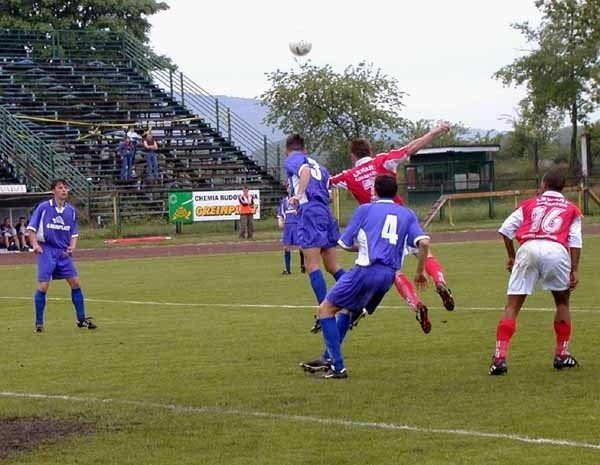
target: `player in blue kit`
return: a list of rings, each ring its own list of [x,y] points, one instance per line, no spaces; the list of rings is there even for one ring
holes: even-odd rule
[[[305,264],[312,289],[319,304],[323,301],[327,292],[327,285],[320,267],[321,258],[326,269],[337,280],[344,274],[344,270],[338,265],[336,247],[339,236],[339,229],[329,207],[329,194],[328,185],[329,173],[313,159],[307,155],[304,140],[299,134],[289,136],[286,140],[286,154],[285,167],[289,178],[291,195],[290,202],[298,208],[299,223],[298,228],[298,245],[302,248],[305,258]]]
[[[35,326],[35,332],[44,332],[44,313],[49,282],[54,279],[65,279],[71,288],[71,297],[76,312],[77,326],[81,328],[86,327],[91,330],[98,328],[85,314],[84,299],[80,286],[80,280],[72,258],[72,254],[76,248],[79,234],[75,208],[66,202],[69,192],[68,184],[63,178],[52,181],[51,188],[54,198],[38,204],[27,226],[31,247],[38,257],[38,287],[34,298],[36,319]]]
[[[284,265],[285,267],[282,273],[284,275],[291,275],[291,252],[293,248],[298,246],[298,235],[297,231],[298,223],[298,212],[296,207],[289,202],[289,197],[285,197],[281,200],[277,215],[279,228],[283,230],[281,242],[284,250]],[[301,249],[299,250],[300,264],[300,269],[302,273],[305,273],[304,255]]]
[[[394,177],[383,175],[375,178],[375,191],[379,200],[373,203],[361,205],[354,214],[338,243],[343,249],[359,252],[354,267],[344,274],[328,293],[319,306],[319,316],[326,348],[323,358],[299,364],[306,370],[312,372],[326,370],[324,377],[330,379],[348,378],[341,350],[341,344],[347,332],[341,330],[335,315],[358,314],[365,308],[369,314],[374,311],[394,282],[396,272],[402,268],[404,249],[406,245],[418,248],[418,263],[414,280],[417,288],[422,289],[428,284],[424,270],[429,248],[429,237],[423,231],[414,212],[407,208],[394,203],[393,199],[397,192],[397,183]]]

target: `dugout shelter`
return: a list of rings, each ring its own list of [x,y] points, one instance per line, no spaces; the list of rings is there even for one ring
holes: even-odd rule
[[[494,165],[493,154],[499,151],[499,145],[471,145],[467,146],[448,146],[422,149],[410,158],[410,162],[404,166],[404,174],[408,203],[429,203],[445,194],[467,192],[485,192],[494,190]]]

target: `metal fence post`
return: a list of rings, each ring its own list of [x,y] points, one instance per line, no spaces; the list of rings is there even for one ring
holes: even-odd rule
[[[277,158],[277,180],[280,181],[281,179],[281,148],[279,144],[278,143],[276,148]]]
[[[265,171],[267,171],[268,165],[268,153],[267,138],[265,134],[263,137],[263,141],[264,159],[264,167]]]
[[[184,78],[183,73],[180,72],[180,86],[181,102],[182,106],[185,106],[184,86]]]
[[[231,113],[230,108],[227,108],[227,126],[228,140],[231,144],[232,138],[231,117]]]
[[[173,73],[171,69],[169,69],[169,80],[170,96],[172,101],[173,99],[173,93],[174,95],[173,88]]]
[[[218,98],[215,98],[215,105],[216,123],[216,130],[219,134],[220,130],[220,123],[219,106],[219,102]]]

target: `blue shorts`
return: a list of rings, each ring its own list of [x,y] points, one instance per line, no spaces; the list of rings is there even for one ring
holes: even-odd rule
[[[286,223],[284,226],[283,233],[281,241],[284,246],[299,246],[298,233],[298,223]]]
[[[340,234],[337,223],[330,210],[329,207],[316,202],[304,204],[300,208],[300,223],[298,229],[298,239],[299,245],[303,248],[322,248],[326,249],[336,247]]]
[[[359,312],[365,307],[370,314],[374,311],[380,303],[384,296],[390,288],[394,281],[396,273],[394,269],[384,265],[375,264],[367,267],[356,266],[347,271],[335,284],[326,295],[326,299],[334,305],[340,308],[349,310],[354,313]]]
[[[41,243],[41,245],[43,252],[38,255],[38,282],[48,282],[53,279],[62,279],[74,277],[78,275],[77,271],[75,267],[73,258],[67,254],[63,249],[56,249]]]

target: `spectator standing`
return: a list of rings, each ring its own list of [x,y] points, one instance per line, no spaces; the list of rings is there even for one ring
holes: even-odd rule
[[[132,170],[135,154],[135,150],[133,144],[128,136],[125,136],[122,142],[119,143],[116,150],[119,155],[121,159],[121,164],[120,181],[127,181],[131,179]]]
[[[255,210],[255,202],[254,195],[250,193],[248,187],[244,185],[243,192],[238,197],[240,208],[240,232],[239,237],[242,239],[252,239],[254,232],[254,225],[253,218]]]
[[[151,183],[158,179],[158,165],[157,156],[158,144],[154,139],[150,130],[149,130],[143,140],[144,154],[146,162],[146,177]]]

